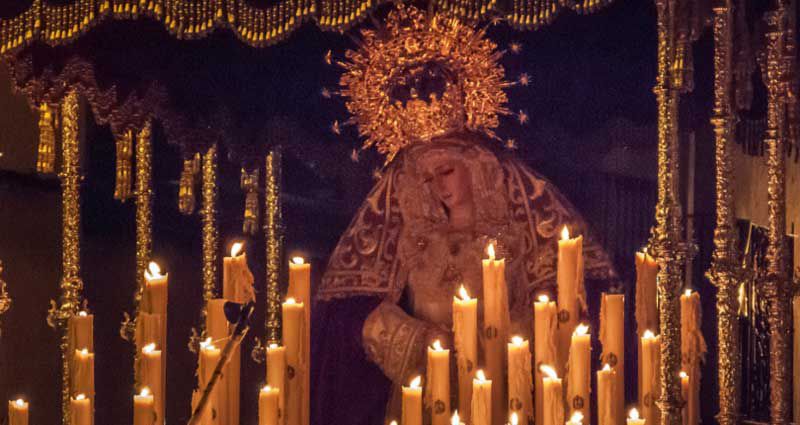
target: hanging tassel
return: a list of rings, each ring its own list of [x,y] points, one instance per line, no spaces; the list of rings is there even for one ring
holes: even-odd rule
[[[184,160],[183,167],[179,184],[179,211],[185,215],[190,215],[196,210],[196,198],[195,187],[198,174],[200,170],[200,160],[199,155],[195,155],[193,158]]]
[[[240,186],[246,192],[243,226],[243,233],[251,235],[255,235],[258,229],[259,217],[259,210],[258,195],[257,191],[259,178],[259,168],[254,168],[251,172],[243,167],[241,171],[241,179]]]
[[[53,111],[51,107],[44,102],[40,107],[39,127],[40,135],[38,148],[37,169],[38,173],[53,173],[55,164],[55,119]]]
[[[122,137],[117,138],[116,143],[116,182],[115,186],[114,199],[124,202],[131,197],[132,181],[131,177],[132,163],[132,145],[133,139],[132,130],[127,130]]]

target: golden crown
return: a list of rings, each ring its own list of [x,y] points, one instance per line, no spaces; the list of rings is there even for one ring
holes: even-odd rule
[[[383,28],[362,30],[359,48],[346,51],[346,60],[340,64],[346,69],[340,80],[340,93],[346,100],[346,106],[352,116],[347,123],[356,125],[360,136],[365,137],[364,148],[375,145],[379,152],[387,155],[388,162],[405,146],[460,130],[479,132],[496,139],[494,129],[499,125],[499,116],[510,113],[505,106],[507,98],[504,88],[512,85],[505,80],[504,68],[498,63],[502,53],[496,50],[497,45],[486,37],[485,31],[441,15],[428,15],[416,8],[399,4],[388,16]]]

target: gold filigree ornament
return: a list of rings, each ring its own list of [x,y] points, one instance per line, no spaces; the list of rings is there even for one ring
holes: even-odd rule
[[[440,15],[428,15],[413,7],[400,4],[390,12],[383,28],[362,30],[358,49],[346,51],[346,60],[338,63],[346,70],[340,80],[341,94],[346,100],[346,106],[352,116],[346,123],[357,125],[360,136],[365,137],[364,148],[376,146],[379,152],[387,155],[387,163],[404,147],[413,143],[430,141],[434,137],[461,130],[483,133],[492,138],[497,138],[493,130],[499,125],[499,116],[509,114],[505,89],[514,84],[506,81],[503,67],[498,62],[502,55],[495,43],[486,37],[485,30],[477,29],[458,20]]]
[[[12,300],[8,293],[6,289],[6,282],[2,279],[3,265],[2,260],[0,260],[0,337],[2,337],[2,316],[10,309],[12,304]]]

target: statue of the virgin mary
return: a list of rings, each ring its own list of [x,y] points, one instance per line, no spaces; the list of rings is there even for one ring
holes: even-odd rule
[[[490,241],[497,246],[498,256],[505,258],[511,332],[530,336],[532,324],[532,302],[538,291],[556,285],[557,238],[564,225],[584,237],[585,277],[605,279],[614,274],[610,261],[593,239],[581,217],[552,184],[495,146],[492,129],[498,126],[498,115],[505,113],[504,70],[497,62],[500,56],[482,31],[441,16],[429,17],[414,8],[400,6],[389,14],[385,28],[363,31],[360,49],[348,52],[341,86],[354,122],[368,142],[390,158],[383,175],[356,214],[332,255],[316,297],[312,333],[312,424],[376,425],[399,416],[399,388],[413,376],[425,373],[425,350],[436,338],[452,348],[452,299],[462,284],[472,297],[482,297],[481,260]]]

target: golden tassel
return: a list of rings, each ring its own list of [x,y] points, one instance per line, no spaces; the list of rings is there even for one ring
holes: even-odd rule
[[[37,169],[38,173],[53,173],[55,165],[55,145],[56,141],[55,128],[55,119],[53,111],[49,105],[43,103],[40,107],[39,125],[40,135],[38,148]]]
[[[117,138],[116,143],[116,182],[115,186],[114,199],[124,202],[131,197],[131,189],[132,149],[133,136],[131,130],[127,130],[122,137]]]
[[[196,177],[199,171],[199,156],[196,154],[193,158],[184,160],[182,173],[181,174],[179,185],[179,211],[185,215],[190,215],[196,210],[196,198],[195,189]]]
[[[243,167],[241,171],[241,179],[240,186],[246,192],[243,226],[243,233],[251,235],[255,235],[258,229],[259,217],[259,210],[258,195],[257,191],[259,179],[259,168],[254,168],[251,172]]]

